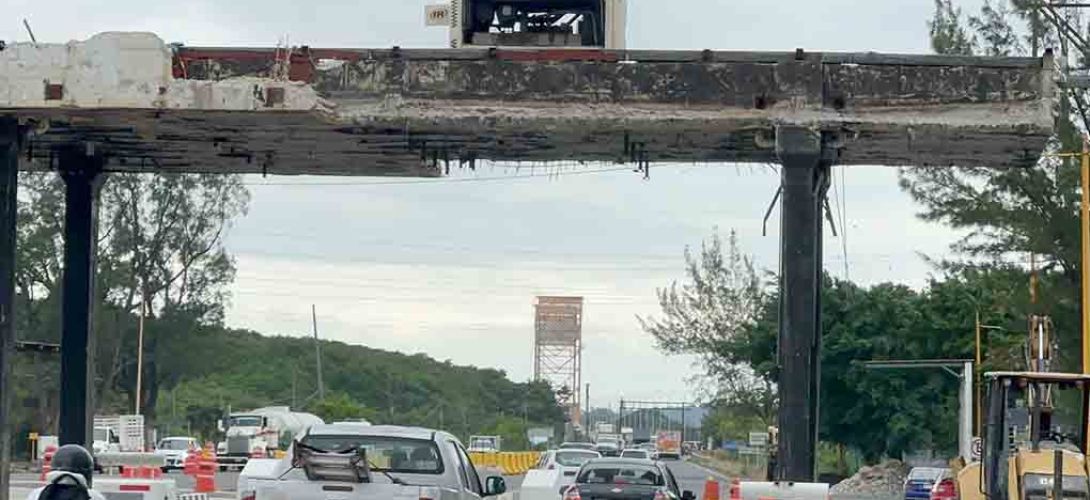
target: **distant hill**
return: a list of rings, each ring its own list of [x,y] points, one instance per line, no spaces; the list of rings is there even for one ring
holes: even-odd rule
[[[353,417],[353,406],[359,416],[375,422],[443,428],[463,436],[479,433],[493,433],[509,419],[533,425],[555,426],[563,424],[563,414],[546,384],[513,382],[501,371],[440,362],[422,354],[410,355],[329,341],[321,342],[327,405],[317,400],[316,359],[313,339],[262,336],[253,332],[226,330],[199,333],[192,341],[192,346],[204,352],[202,366],[193,368],[178,386],[177,400],[192,408],[221,407],[220,400],[238,410],[279,403],[309,409],[328,419]],[[160,391],[159,416],[168,416],[169,401],[162,400],[167,394]]]
[[[424,355],[410,355],[332,341],[321,341],[326,399],[317,398],[315,343],[309,338],[264,336],[254,332],[211,326],[196,326],[190,322],[159,319],[148,322],[145,343],[144,413],[161,435],[190,433],[207,439],[217,437],[216,423],[229,409],[237,411],[272,405],[288,405],[313,412],[326,419],[365,418],[373,422],[442,428],[465,438],[473,434],[501,434],[509,447],[526,447],[525,427],[563,427],[564,416],[547,384],[512,382],[503,371],[441,362]],[[99,413],[132,413],[135,379],[135,347],[135,331],[104,329],[98,350]],[[20,440],[29,432],[55,433],[58,375],[57,359],[38,355],[18,357],[15,372],[26,377],[36,376],[35,385],[23,385],[17,394],[16,427]],[[120,368],[112,387],[104,388],[103,375],[112,365]],[[109,360],[112,339],[122,339],[116,363]],[[37,337],[52,341],[45,332]]]

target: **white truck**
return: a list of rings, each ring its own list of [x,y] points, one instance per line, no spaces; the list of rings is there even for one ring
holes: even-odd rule
[[[394,426],[353,425],[346,423],[312,426],[293,444],[283,459],[251,459],[239,476],[237,489],[239,500],[352,500],[389,499],[474,500],[506,493],[506,483],[502,477],[494,476],[482,480],[463,445],[451,434],[430,429]]]
[[[468,451],[479,453],[496,453],[501,451],[502,438],[499,436],[470,436]]]
[[[225,433],[226,439],[218,445],[217,458],[222,467],[239,467],[245,465],[252,456],[272,456],[276,451],[285,449],[292,439],[301,434],[310,426],[324,424],[321,418],[309,413],[295,412],[286,406],[261,408],[247,412],[232,413],[225,419],[219,422],[219,429]]]
[[[145,424],[143,415],[122,415],[118,416],[95,416],[93,421],[92,452],[96,455],[107,453],[136,453],[145,451]]]

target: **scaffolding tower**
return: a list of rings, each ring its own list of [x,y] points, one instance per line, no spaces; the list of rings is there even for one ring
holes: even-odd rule
[[[583,297],[565,297],[537,296],[534,301],[535,327],[534,356],[534,380],[548,382],[556,394],[558,403],[567,410],[569,421],[574,425],[581,423],[581,339],[583,304]]]

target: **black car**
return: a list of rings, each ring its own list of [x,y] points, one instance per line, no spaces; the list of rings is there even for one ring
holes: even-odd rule
[[[611,441],[603,441],[596,444],[594,450],[604,457],[618,457],[622,451],[620,446],[618,443]]]
[[[589,461],[580,468],[574,484],[563,487],[560,491],[563,500],[695,500],[695,495],[690,491],[681,492],[671,471],[663,463],[642,459],[601,458]]]

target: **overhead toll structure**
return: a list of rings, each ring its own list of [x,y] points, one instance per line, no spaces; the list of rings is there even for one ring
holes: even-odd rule
[[[548,382],[556,393],[558,403],[567,410],[569,419],[572,424],[577,424],[582,421],[581,394],[582,342],[583,306],[585,300],[581,297],[561,297],[539,296],[534,300],[534,363],[533,370],[534,380]]]
[[[1051,53],[1040,59],[893,55],[865,53],[678,51],[506,47],[450,49],[209,48],[170,46],[148,33],[108,33],[70,44],[13,43],[0,52],[0,117],[17,120],[29,133],[20,143],[20,169],[47,170],[92,162],[104,172],[197,172],[387,176],[439,176],[482,160],[547,162],[570,161],[637,164],[646,176],[655,162],[783,162],[783,324],[780,337],[784,404],[794,408],[781,419],[781,480],[812,480],[813,461],[789,455],[813,453],[817,414],[821,241],[820,209],[828,169],[833,165],[1021,167],[1035,164],[1053,131],[1057,73]],[[83,315],[90,307],[72,304],[87,299],[91,257],[69,258],[64,299],[66,315]],[[83,202],[90,191],[73,188],[72,174],[65,174],[77,210],[68,211],[73,218],[90,219],[94,211]],[[76,220],[66,236],[73,253],[91,249],[82,243],[84,223]],[[65,317],[65,342],[81,343],[83,321]],[[61,422],[83,422],[90,407],[64,406]],[[63,363],[74,377],[85,373],[75,346]],[[70,383],[61,398],[77,398]]]

